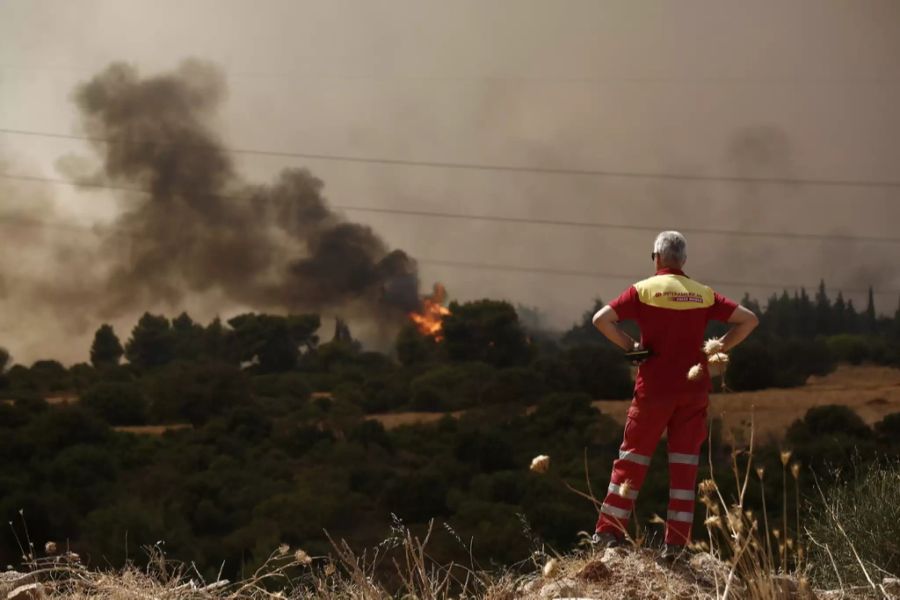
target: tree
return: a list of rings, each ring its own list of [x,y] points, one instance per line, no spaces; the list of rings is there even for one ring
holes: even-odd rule
[[[830,329],[832,333],[846,333],[846,319],[847,307],[843,297],[842,292],[839,291],[833,307],[833,315],[831,320]]]
[[[400,363],[407,366],[419,363],[425,363],[432,359],[436,354],[437,343],[433,337],[424,335],[418,331],[414,324],[408,323],[403,326],[398,334],[395,344],[397,358]]]
[[[828,335],[832,330],[831,328],[832,324],[831,305],[826,292],[824,278],[820,283],[818,290],[815,297],[815,333],[819,335]]]
[[[604,338],[593,325],[592,320],[594,314],[601,309],[604,305],[603,301],[598,297],[594,302],[593,307],[589,310],[582,314],[581,320],[564,333],[561,339],[562,344],[568,346],[574,345],[597,344],[601,344]]]
[[[893,321],[893,334],[895,338],[900,339],[900,302],[898,302],[898,307],[895,313]]]
[[[11,362],[11,354],[4,348],[0,347],[0,389],[9,387],[9,379],[6,375],[6,371]]]
[[[852,299],[848,299],[847,303],[844,322],[845,322],[845,327],[844,332],[849,333],[859,333],[859,316],[854,306]]]
[[[633,385],[628,364],[619,350],[611,347],[595,346],[577,346],[567,350],[564,354],[564,359],[569,365],[575,375],[575,386],[572,391],[584,392],[596,399],[624,399],[632,397]]]
[[[6,348],[0,347],[0,373],[4,373],[10,365],[12,358],[10,353]],[[898,310],[898,315],[900,315],[900,310]]]
[[[777,379],[777,367],[775,360],[766,344],[757,339],[751,338],[734,349],[731,353],[731,358],[726,377],[727,385],[736,390],[756,390],[775,386]]]
[[[444,344],[447,353],[452,360],[482,361],[497,366],[504,367],[524,364],[528,361],[532,353],[529,342],[519,322],[514,308],[507,302],[486,299],[462,304],[454,302],[450,304],[451,314],[444,318],[443,327],[445,338]]]
[[[245,362],[257,360],[260,372],[267,373],[286,371],[296,367],[301,345],[312,351],[318,342],[318,336],[314,334],[321,324],[318,314],[279,316],[250,313],[246,313],[233,318],[227,322],[232,328],[229,338],[232,351],[238,360]]]
[[[132,335],[126,344],[125,354],[130,363],[141,368],[149,368],[161,366],[171,361],[174,357],[174,338],[169,320],[162,316],[157,316],[145,313],[132,331]]]
[[[172,320],[171,324],[172,328],[173,346],[173,357],[180,359],[195,359],[207,350],[206,337],[206,331],[203,326],[196,323],[186,312],[182,312],[179,316]]]
[[[29,377],[33,383],[34,387],[45,392],[50,391],[58,391],[71,389],[71,379],[67,370],[61,363],[55,360],[38,360],[33,363],[29,371]]]
[[[157,422],[177,422],[186,420],[197,426],[201,426],[214,416],[224,412],[233,407],[247,403],[251,396],[247,376],[236,366],[221,362],[188,362],[178,361],[165,366],[154,371],[147,386],[151,400],[151,414]]]
[[[93,366],[98,368],[118,365],[120,360],[124,353],[124,350],[111,325],[105,323],[96,331],[90,351],[91,362]]]
[[[863,332],[870,335],[876,333],[877,323],[876,313],[874,305],[874,292],[872,286],[869,286],[868,291],[867,306],[863,315]]]

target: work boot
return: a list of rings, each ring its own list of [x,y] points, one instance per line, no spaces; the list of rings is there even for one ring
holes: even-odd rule
[[[682,562],[686,559],[688,554],[687,551],[686,546],[682,545],[670,544],[666,543],[659,557],[661,562],[669,565],[673,565]]]
[[[594,548],[601,549],[619,547],[623,545],[623,540],[619,537],[609,532],[596,532],[591,539],[591,544]]]

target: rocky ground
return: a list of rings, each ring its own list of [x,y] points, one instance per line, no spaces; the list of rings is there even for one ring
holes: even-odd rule
[[[513,593],[497,593],[496,598],[513,598],[527,600],[564,599],[620,600],[705,599],[713,600],[725,597],[730,570],[729,565],[704,552],[692,554],[684,560],[672,565],[659,560],[656,550],[612,548],[596,554],[550,561],[543,572],[519,582]],[[728,598],[820,600],[866,598],[900,598],[900,580],[887,579],[875,588],[859,588],[829,591],[812,589],[804,579],[784,575],[760,574],[759,579],[750,583],[734,578],[729,588]]]
[[[815,590],[802,578],[758,572],[752,582],[734,576],[729,586],[730,566],[706,552],[694,553],[674,565],[660,561],[657,550],[612,548],[594,553],[588,553],[548,560],[542,569],[528,576],[499,576],[476,596],[464,596],[486,600],[545,600],[556,599],[579,600],[717,600],[723,598],[754,600],[849,600],[872,598],[900,600],[900,580],[888,578],[871,586],[840,590]],[[221,582],[207,584],[184,578],[161,579],[133,568],[115,572],[98,572],[89,570],[78,564],[45,562],[32,572],[0,571],[0,600],[224,600],[285,598],[383,600],[394,597],[370,579],[356,582],[350,573],[343,576],[332,570],[330,583],[312,576],[302,585],[287,584],[280,591],[255,584]],[[457,600],[451,590],[431,588],[426,583],[422,593],[404,595],[402,600]]]

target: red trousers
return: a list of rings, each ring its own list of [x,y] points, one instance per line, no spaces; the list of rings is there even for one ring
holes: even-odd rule
[[[695,487],[701,446],[706,437],[708,394],[695,392],[666,395],[651,395],[636,393],[628,412],[623,441],[618,459],[614,461],[608,493],[601,507],[601,512],[595,531],[612,533],[620,537],[624,534],[630,514],[646,475],[653,454],[663,432],[667,430],[670,484],[670,495],[666,522],[665,541],[669,544],[682,545],[689,544],[694,513]]]

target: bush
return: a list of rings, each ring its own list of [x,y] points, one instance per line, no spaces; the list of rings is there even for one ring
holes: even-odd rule
[[[89,389],[81,398],[81,403],[112,425],[140,425],[146,423],[147,417],[148,402],[140,391],[134,384],[129,383],[108,382],[97,384]]]
[[[496,371],[481,391],[482,404],[515,404],[526,405],[535,403],[543,391],[543,386],[539,376],[528,369],[520,367],[514,367]]]
[[[463,363],[463,364],[443,366],[432,370],[412,380],[410,387],[411,402],[413,409],[431,411],[457,410],[477,406],[482,386],[491,376],[493,369],[484,363]]]
[[[900,412],[887,415],[879,422],[875,424],[874,429],[879,440],[887,446],[894,446],[900,450]]]
[[[749,391],[775,387],[790,387],[803,385],[810,375],[823,375],[832,371],[836,363],[834,354],[826,342],[819,339],[813,340],[796,338],[784,339],[770,337],[761,339],[753,338],[734,349],[731,354],[731,359],[726,376],[726,384],[734,390]]]
[[[827,342],[829,348],[839,361],[846,362],[853,364],[860,364],[870,359],[870,353],[869,344],[866,337],[859,335],[845,334],[828,337]]]
[[[875,443],[872,431],[858,415],[849,407],[841,405],[824,405],[809,409],[803,419],[795,421],[787,430],[785,438],[788,445],[793,447],[798,458],[806,464],[813,467],[830,467],[843,464],[850,464],[855,457],[871,457],[875,450]]]
[[[900,573],[900,461],[877,463],[863,470],[857,478],[836,485],[824,491],[824,499],[813,503],[806,525],[812,543],[809,547],[811,576],[817,587],[833,588],[838,586],[838,576],[844,585],[867,585],[866,578],[853,553],[857,552],[874,580],[879,581],[884,572],[895,574]]]
[[[626,399],[632,396],[633,386],[628,363],[624,358],[621,351],[607,347],[587,345],[571,348],[565,351],[563,358],[568,365],[575,377],[573,389],[560,391],[572,391],[583,392],[596,399]]]

